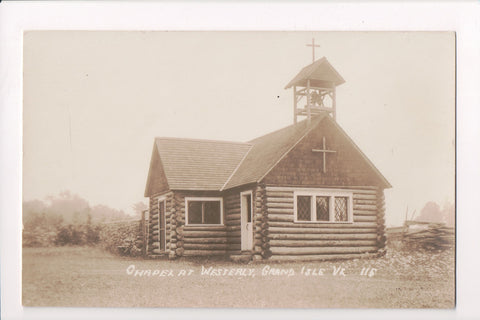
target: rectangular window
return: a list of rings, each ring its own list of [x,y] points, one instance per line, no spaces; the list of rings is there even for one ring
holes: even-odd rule
[[[186,198],[186,219],[187,225],[223,225],[223,203],[221,198]]]
[[[310,221],[311,219],[311,196],[298,196],[297,199],[297,220],[302,221]]]
[[[298,191],[294,192],[294,222],[336,222],[338,223],[353,222],[352,205],[353,207],[352,195],[350,192],[338,191],[313,191]]]

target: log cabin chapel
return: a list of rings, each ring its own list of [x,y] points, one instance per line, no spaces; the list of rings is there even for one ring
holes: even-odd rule
[[[312,43],[313,63],[303,68],[284,89],[293,88],[294,124],[247,142],[235,142],[174,138],[155,138],[145,192],[149,205],[146,238],[146,253],[148,257],[167,256],[171,259],[184,256],[224,256],[239,261],[272,261],[295,260],[299,261],[354,258],[367,254],[382,255],[385,251],[385,212],[384,189],[392,186],[336,122],[336,87],[346,82],[324,57],[315,61],[314,54],[315,43]],[[298,116],[306,119],[297,121]]]

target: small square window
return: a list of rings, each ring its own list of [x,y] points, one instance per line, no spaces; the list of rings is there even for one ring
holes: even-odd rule
[[[221,200],[204,200],[199,198],[199,200],[194,200],[186,199],[187,214],[187,224],[193,224],[191,225],[199,224],[218,225],[222,224],[222,207]]]

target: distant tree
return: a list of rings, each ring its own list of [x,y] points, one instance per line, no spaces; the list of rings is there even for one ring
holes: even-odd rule
[[[450,201],[445,202],[442,209],[438,203],[431,201],[427,203],[421,211],[419,215],[415,220],[418,221],[440,223],[444,223],[448,226],[455,226],[455,205],[449,202]]]
[[[23,212],[22,216],[23,224],[23,246],[46,246],[54,244],[60,245],[71,244],[81,245],[86,244],[96,244],[99,240],[99,229],[97,223],[128,219],[132,217],[120,210],[114,209],[104,205],[98,205],[91,208],[87,200],[69,191],[64,191],[59,194],[46,197],[44,201],[39,200],[23,201]]]
[[[431,201],[426,203],[426,204],[421,211],[419,215],[415,220],[419,221],[428,222],[443,222],[442,216],[441,212],[440,207],[436,202]]]
[[[106,222],[120,220],[124,220],[130,218],[124,211],[111,208],[105,205],[97,205],[91,208],[92,223],[96,223],[101,222]]]
[[[136,218],[140,218],[143,211],[144,211],[148,209],[148,206],[143,202],[138,202],[134,204],[133,203],[132,207],[134,211],[134,214]]]
[[[442,215],[443,219],[446,224],[446,225],[451,227],[455,226],[455,205],[452,203],[448,201],[444,203],[441,213],[442,213]]]

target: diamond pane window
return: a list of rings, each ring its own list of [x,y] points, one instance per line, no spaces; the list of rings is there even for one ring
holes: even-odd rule
[[[346,197],[335,197],[334,203],[336,204],[334,205],[335,211],[335,221],[348,221],[347,210],[347,202],[348,198]]]
[[[321,196],[317,196],[316,199],[316,215],[317,221],[329,221],[329,197]]]
[[[311,219],[311,196],[298,196],[297,199],[297,220],[300,221],[310,221]]]

